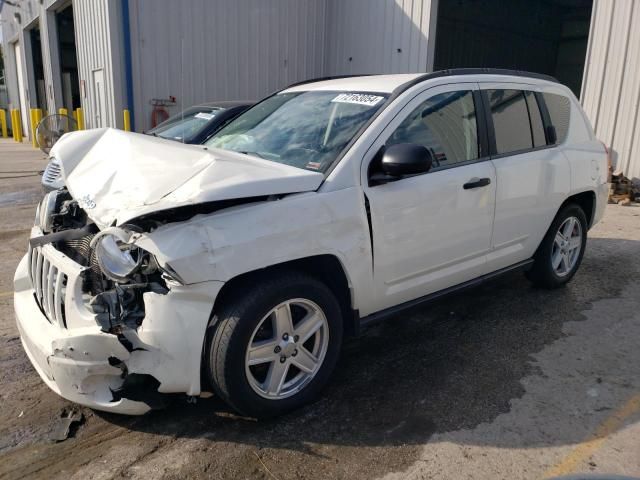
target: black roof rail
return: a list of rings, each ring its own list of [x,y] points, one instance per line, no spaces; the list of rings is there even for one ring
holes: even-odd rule
[[[430,73],[426,73],[398,87],[404,90],[412,86],[427,80],[447,76],[487,74],[500,75],[507,75],[534,78],[548,81],[556,83],[561,83],[554,77],[549,75],[533,72],[518,70],[482,67],[483,68],[457,68],[435,71]],[[384,74],[351,74],[347,75],[341,75],[320,77],[309,79],[291,84],[284,88],[282,90],[306,84],[324,81],[365,76],[382,75]]]
[[[555,78],[545,74],[515,70],[492,68],[457,68],[453,69],[441,70],[424,74],[416,78],[397,87],[393,92],[393,96],[395,97],[412,87],[427,80],[449,76],[486,74],[501,75],[507,75],[534,78],[550,81],[556,83],[561,83]]]
[[[463,75],[489,74],[500,75],[507,75],[525,77],[540,79],[550,81],[556,83],[560,83],[555,77],[545,74],[538,73],[519,70],[482,67],[484,68],[458,68],[436,71],[431,73],[432,77],[430,78],[435,78],[444,76]]]

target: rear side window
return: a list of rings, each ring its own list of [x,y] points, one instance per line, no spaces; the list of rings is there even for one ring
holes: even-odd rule
[[[557,139],[557,143],[561,143],[565,141],[567,137],[569,128],[571,107],[569,98],[565,96],[551,93],[542,93],[550,118],[552,124],[555,128]]]
[[[494,126],[497,154],[504,154],[517,151],[531,149],[533,144],[527,105],[523,91],[517,90],[508,90],[500,89],[498,90],[487,90],[490,108]]]
[[[434,158],[434,168],[449,166],[477,159],[479,150],[478,143],[476,112],[472,91],[465,90],[444,93],[431,97],[411,112],[388,139],[386,146],[403,143],[412,143],[424,146],[431,150]]]
[[[529,91],[524,92],[528,108],[531,125],[531,131],[533,139],[533,143],[534,147],[546,146],[546,142],[543,122],[539,106],[534,93]]]

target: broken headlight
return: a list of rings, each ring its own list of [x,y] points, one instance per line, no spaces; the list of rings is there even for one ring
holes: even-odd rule
[[[128,281],[130,276],[140,268],[143,259],[144,251],[130,242],[133,232],[128,231],[117,227],[113,227],[105,230],[97,234],[91,241],[91,246],[94,250],[96,260],[103,274],[108,278],[117,282],[124,282]]]
[[[56,210],[56,206],[59,191],[52,191],[47,193],[43,199],[38,205],[36,212],[35,225],[40,227],[44,233],[50,233],[53,229],[53,216]]]

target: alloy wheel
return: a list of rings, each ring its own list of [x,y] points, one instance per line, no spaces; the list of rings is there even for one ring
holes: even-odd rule
[[[582,225],[576,217],[570,216],[560,226],[555,236],[551,254],[551,262],[553,270],[559,277],[563,277],[569,274],[575,266],[579,258],[582,246]]]
[[[250,338],[245,357],[245,371],[249,384],[256,393],[265,398],[276,400],[287,398],[301,391],[315,376],[320,369],[328,349],[329,339],[329,327],[325,314],[319,306],[310,300],[298,298],[280,303],[261,319]]]

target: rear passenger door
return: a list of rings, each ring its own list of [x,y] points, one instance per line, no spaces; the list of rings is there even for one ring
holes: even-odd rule
[[[491,160],[495,168],[497,181],[494,224],[490,252],[487,256],[487,267],[492,272],[531,258],[545,234],[554,216],[569,190],[570,174],[568,161],[559,149],[550,144],[553,136],[545,130],[545,107],[541,96],[534,85],[503,83],[481,83],[480,87],[487,112]]]

